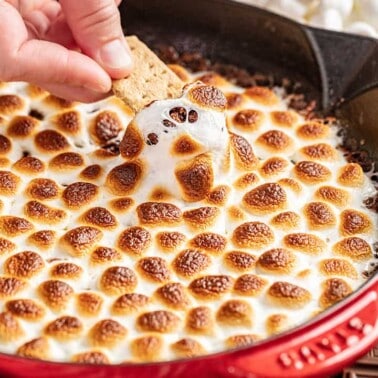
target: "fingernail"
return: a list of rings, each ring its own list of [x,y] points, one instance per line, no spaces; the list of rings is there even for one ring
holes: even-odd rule
[[[130,54],[124,42],[118,39],[110,42],[106,44],[101,48],[100,53],[100,58],[104,68],[115,69],[128,69],[132,66],[132,62]]]

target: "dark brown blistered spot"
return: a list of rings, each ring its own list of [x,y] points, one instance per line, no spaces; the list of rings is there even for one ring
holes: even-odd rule
[[[245,274],[239,277],[238,277],[235,283],[233,288],[234,292],[238,295],[247,296],[256,296],[260,294],[267,284],[266,280],[256,275],[250,274]]]
[[[305,139],[319,139],[324,138],[328,135],[329,131],[329,126],[323,124],[318,122],[310,122],[299,127],[297,131],[297,135],[302,138]]]
[[[114,168],[110,171],[106,179],[106,186],[113,194],[122,196],[123,195],[128,195],[133,193],[141,179],[143,171],[141,165],[134,162],[125,163]]]
[[[292,142],[290,138],[284,132],[277,130],[271,130],[262,134],[257,140],[257,142],[275,151],[283,151],[287,149],[291,144]]]
[[[157,336],[153,336],[145,336],[137,338],[132,341],[130,346],[133,356],[139,360],[148,362],[158,360],[160,359],[164,344],[161,338]]]
[[[38,123],[38,121],[34,118],[27,116],[18,116],[14,118],[13,118],[10,123],[7,130],[8,135],[14,138],[24,138],[32,134],[33,130],[37,127]]]
[[[147,139],[146,141],[147,145],[154,145],[158,144],[159,140],[159,138],[157,134],[155,133],[150,133],[147,135]]]
[[[111,201],[110,200],[110,205],[114,211],[119,212],[125,212],[129,210],[134,203],[133,199],[128,197],[120,197],[122,198],[117,198]]]
[[[37,232],[30,235],[28,239],[29,242],[37,246],[41,249],[50,248],[48,247],[52,246],[55,240],[55,232],[50,230],[42,230]]]
[[[309,161],[302,161],[297,163],[294,168],[294,172],[299,179],[304,182],[310,184],[318,183],[326,181],[330,178],[331,174],[330,170],[326,167],[318,163]]]
[[[259,258],[257,264],[260,270],[264,272],[283,273],[290,273],[294,266],[295,262],[295,255],[288,250],[281,248],[275,248],[270,250],[263,253]]]
[[[86,352],[74,355],[73,358],[73,362],[76,363],[83,364],[98,365],[102,365],[109,364],[110,362],[107,356],[103,353],[99,351],[89,351],[91,352]]]
[[[40,255],[34,252],[27,251],[16,254],[10,257],[5,261],[4,265],[4,269],[7,274],[21,278],[29,278],[33,276],[42,270],[44,266],[44,262]]]
[[[228,93],[226,94],[227,104],[227,109],[235,109],[240,107],[243,102],[243,97],[241,94],[235,93]]]
[[[102,235],[101,231],[95,228],[87,226],[83,226],[72,229],[65,234],[62,239],[65,245],[68,252],[74,256],[80,256],[88,252],[91,247],[97,242],[101,239]]]
[[[3,234],[10,236],[16,236],[30,231],[33,229],[33,225],[27,220],[23,218],[11,216],[1,216],[0,219],[0,229]]]
[[[365,214],[355,210],[349,209],[343,211],[340,216],[341,223],[340,226],[342,236],[347,236],[366,233],[370,231],[372,227],[372,223],[369,217]]]
[[[286,247],[302,252],[313,254],[319,254],[323,252],[327,247],[325,242],[315,235],[303,233],[292,233],[294,234],[289,234],[284,237],[283,242]]]
[[[166,282],[170,277],[170,272],[167,264],[165,260],[159,257],[147,257],[139,260],[137,266],[141,274],[147,279],[154,282]]]
[[[283,209],[286,205],[287,201],[287,197],[285,191],[279,184],[275,183],[266,183],[255,188],[244,195],[243,199],[243,203],[250,212],[254,214],[264,214],[274,212]]]
[[[78,182],[68,185],[63,192],[62,197],[63,201],[69,208],[73,209],[77,209],[83,206],[88,204],[96,198],[98,194],[98,187],[93,184],[85,182]]]
[[[373,255],[372,249],[370,245],[364,240],[358,237],[349,237],[344,239],[343,239],[335,244],[333,248],[334,253],[339,255],[348,257],[355,261],[362,261],[369,260]]]
[[[80,174],[80,177],[87,180],[95,180],[99,178],[102,172],[102,169],[100,165],[96,164],[86,167]]]
[[[319,272],[324,275],[329,276],[343,276],[347,277],[351,279],[357,279],[358,275],[356,270],[352,264],[347,260],[335,258],[331,258],[329,259],[325,259],[320,261],[318,265]]]
[[[289,165],[288,161],[286,159],[279,157],[273,157],[264,161],[260,168],[260,173],[264,176],[271,176],[276,175],[285,171],[285,170]]]
[[[204,354],[206,352],[202,345],[197,341],[189,338],[184,338],[176,342],[171,345],[171,348],[177,357],[186,358],[188,358],[198,356]]]
[[[129,293],[121,296],[115,301],[112,307],[112,312],[117,315],[128,315],[137,311],[145,306],[149,302],[149,298],[142,294],[133,293]]]
[[[25,156],[27,157],[23,157],[16,162],[13,166],[15,169],[29,175],[32,175],[40,173],[44,171],[45,167],[44,163],[39,159],[31,156]]]
[[[294,112],[290,111],[275,111],[270,113],[270,115],[274,123],[280,126],[286,127],[290,127],[294,125],[298,118]]]
[[[46,338],[39,337],[31,340],[25,343],[18,348],[16,353],[18,356],[36,359],[41,359],[46,360],[50,357],[49,354],[49,346],[48,342]]]
[[[21,280],[14,277],[8,277],[0,276],[0,298],[12,298],[22,290],[25,288],[26,284],[25,282]]]
[[[59,129],[67,133],[72,134],[77,134],[80,130],[80,122],[81,124],[80,117],[80,113],[74,110],[73,111],[69,111],[59,114],[56,119],[55,123]]]
[[[327,204],[320,202],[312,202],[305,206],[304,211],[310,229],[313,229],[317,230],[321,229],[328,228],[336,224],[336,218],[331,208]]]
[[[0,134],[0,155],[5,155],[9,153],[12,147],[12,144],[10,140],[5,136]]]
[[[174,141],[171,151],[172,155],[177,156],[175,155],[183,156],[201,152],[202,146],[199,144],[192,138],[188,135],[183,135],[178,138],[178,139]]]
[[[202,154],[189,161],[184,162],[176,169],[175,174],[183,192],[183,196],[185,200],[191,202],[203,200],[209,193],[213,185],[214,178],[214,174],[211,163],[211,156],[204,154]]]
[[[232,251],[225,254],[224,258],[224,262],[226,266],[227,266],[233,270],[238,271],[246,271],[250,270],[255,266],[257,259],[256,257],[248,253],[241,251]]]
[[[89,291],[78,294],[78,295],[76,299],[77,303],[78,309],[81,315],[85,316],[89,316],[89,317],[98,315],[100,313],[103,303],[104,302],[102,297],[97,294],[93,292],[87,292]]]
[[[91,344],[95,346],[113,347],[120,341],[126,337],[127,331],[121,324],[114,320],[110,319],[106,319],[100,321],[94,325],[90,331]]]
[[[128,126],[119,147],[122,157],[129,159],[134,159],[142,152],[144,143],[143,138],[139,130],[137,125],[135,123],[131,122]]]
[[[233,119],[233,123],[236,128],[242,131],[249,132],[256,131],[260,126],[262,122],[264,116],[262,112],[257,110],[251,109],[243,109],[234,115]]]
[[[227,244],[227,240],[224,236],[214,233],[207,232],[209,233],[203,233],[198,235],[192,239],[191,244],[194,248],[196,248],[207,251],[219,254],[221,252],[225,250]]]
[[[4,238],[0,237],[0,256],[11,253],[12,252],[16,249],[16,244]]]
[[[252,87],[247,89],[245,92],[246,95],[251,98],[255,101],[263,105],[273,105],[277,103],[279,101],[278,98],[272,90],[266,87],[258,86],[254,86]]]
[[[2,195],[7,196],[16,194],[20,181],[19,177],[12,173],[7,171],[0,171],[0,195]]]
[[[228,348],[240,348],[245,347],[254,343],[259,340],[259,336],[251,334],[247,334],[245,335],[239,335],[231,336],[226,339],[226,344]]]
[[[197,122],[198,118],[198,114],[196,110],[190,110],[188,115],[188,119],[189,123],[193,123]]]
[[[169,112],[170,117],[175,121],[179,123],[183,123],[186,121],[187,117],[187,112],[185,108],[183,107],[174,107],[176,108],[172,108]]]
[[[240,170],[244,170],[249,171],[256,167],[258,163],[258,159],[254,154],[252,147],[246,139],[236,134],[230,134],[230,139],[232,150],[233,151],[236,165]]]
[[[53,180],[45,178],[38,178],[31,180],[26,189],[27,194],[34,199],[44,201],[42,200],[47,200],[56,198],[59,193],[59,189],[57,184]]]
[[[191,309],[188,313],[186,321],[186,328],[189,332],[193,333],[206,334],[211,334],[214,321],[213,322],[212,314],[210,308],[203,306],[202,306]]]
[[[304,147],[301,150],[302,154],[311,159],[318,160],[331,161],[337,159],[337,153],[335,149],[331,146],[329,144],[323,143],[318,143],[320,144],[316,144]]]
[[[144,225],[149,225],[149,226],[166,224],[167,225],[175,225],[180,223],[182,219],[182,215],[181,211],[178,207],[174,205],[169,203],[153,202],[147,202],[142,204],[137,207],[137,212],[140,223]]]
[[[175,330],[179,324],[180,320],[174,313],[167,311],[162,310],[156,311],[149,312],[139,316],[137,319],[137,326],[141,331],[150,332],[169,333]]]
[[[183,285],[179,283],[169,283],[159,288],[156,292],[157,297],[168,306],[178,310],[187,308],[190,303],[190,301]]]
[[[63,135],[58,132],[54,130],[45,130],[38,133],[35,138],[35,142],[38,147],[42,150],[46,152],[58,152],[66,149],[70,146],[67,140]]]
[[[30,201],[24,205],[24,212],[27,217],[37,222],[43,223],[52,224],[58,223],[66,218],[66,214],[63,210],[51,208],[44,204],[37,201]]]
[[[78,318],[70,316],[63,316],[58,318],[51,322],[46,326],[44,331],[46,335],[55,338],[59,340],[63,340],[76,338],[83,330],[83,326],[81,322]]]
[[[103,144],[114,138],[118,136],[118,135],[122,130],[122,125],[116,113],[109,111],[103,111],[97,115],[94,121],[94,133],[97,140],[100,144]]]
[[[8,115],[13,113],[17,111],[17,110],[21,110],[24,105],[24,104],[23,100],[19,97],[15,95],[1,95],[0,98],[0,114],[3,115]]]
[[[234,281],[232,277],[225,275],[208,275],[196,279],[191,282],[189,286],[189,289],[194,296],[207,300],[212,299],[216,299],[220,297],[226,293],[230,291],[233,285]]]
[[[191,100],[199,106],[206,108],[214,109],[221,111],[225,110],[227,102],[226,98],[222,92],[217,88],[213,86],[201,85],[193,88],[189,91],[188,95]]]
[[[323,292],[319,299],[319,304],[323,309],[328,307],[340,301],[350,294],[352,291],[351,287],[343,280],[339,278],[333,278],[325,280],[322,285],[323,287]]]
[[[117,250],[113,248],[105,247],[99,246],[101,247],[98,247],[92,252],[91,257],[91,262],[97,264],[101,264],[114,261],[117,261],[121,259],[121,255]]]
[[[174,259],[173,263],[173,267],[176,273],[181,276],[189,278],[194,276],[206,269],[210,265],[211,261],[210,257],[200,251],[188,249],[183,251]]]
[[[305,289],[296,285],[286,282],[279,281],[272,284],[268,290],[268,295],[278,304],[287,305],[290,307],[301,307],[307,303],[311,300],[311,294]]]
[[[315,193],[315,197],[317,197],[330,203],[341,207],[346,205],[349,201],[349,193],[345,190],[330,186],[321,186]]]
[[[134,272],[130,269],[126,267],[121,266],[117,266],[108,268],[103,274],[100,280],[100,287],[106,294],[111,295],[118,295],[132,292],[135,288],[137,284],[137,278]]]
[[[205,229],[213,225],[216,220],[220,214],[220,210],[216,207],[202,207],[194,209],[183,212],[183,217],[185,222],[195,229]]]
[[[252,310],[248,302],[243,300],[233,299],[223,303],[217,312],[216,316],[217,322],[225,325],[238,326],[245,326],[250,327],[252,324]]]
[[[56,265],[51,269],[50,273],[53,278],[70,279],[75,279],[79,278],[83,271],[81,267],[77,265],[72,263],[64,262],[65,263],[60,263]]]
[[[68,170],[78,168],[84,165],[84,161],[83,157],[79,154],[74,152],[66,152],[68,153],[63,153],[56,156],[50,161],[50,167],[52,167],[61,170]]]
[[[171,252],[176,250],[185,242],[186,238],[187,237],[183,234],[178,232],[161,232],[156,235],[157,241],[159,245],[164,251]]]
[[[16,300],[12,300],[7,302],[5,306],[6,310],[10,312],[15,316],[31,321],[37,321],[44,317],[45,313],[44,308],[31,299],[18,299]]]
[[[212,204],[221,206],[226,204],[230,190],[231,189],[227,186],[223,185],[216,187],[207,195],[207,198],[208,202]]]
[[[119,237],[118,242],[118,246],[123,252],[130,253],[134,255],[140,255],[147,250],[151,243],[151,235],[148,230],[138,226],[134,226],[127,229],[122,232]]]
[[[234,230],[232,238],[233,242],[237,247],[244,248],[249,248],[258,249],[268,245],[274,241],[274,235],[271,229],[266,224],[259,222],[248,222],[239,226]]]
[[[46,281],[39,285],[38,290],[41,297],[45,304],[54,310],[59,310],[65,308],[68,301],[73,295],[74,291],[67,283],[57,280],[50,280]]]
[[[88,210],[88,211],[83,214],[82,219],[86,222],[92,225],[97,226],[101,228],[114,228],[117,224],[116,218],[106,209],[101,207],[95,207]]]
[[[2,343],[16,340],[23,336],[24,332],[18,320],[9,312],[0,312],[0,339]]]

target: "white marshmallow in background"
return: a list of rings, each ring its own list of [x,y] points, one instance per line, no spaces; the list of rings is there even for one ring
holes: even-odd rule
[[[258,6],[272,11],[293,19],[299,22],[307,23],[317,27],[339,31],[344,31],[355,34],[378,38],[378,0],[235,0],[242,2]]]
[[[356,0],[356,10],[359,14],[363,21],[367,22],[373,26],[374,28],[378,29],[378,0]]]
[[[338,31],[343,31],[343,19],[340,12],[337,9],[331,8],[329,9],[319,9],[309,20],[311,25],[322,28]]]

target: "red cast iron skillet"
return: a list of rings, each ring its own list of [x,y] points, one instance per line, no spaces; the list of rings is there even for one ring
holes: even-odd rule
[[[365,146],[373,158],[378,162],[378,40],[309,28],[262,10],[226,0],[127,0],[121,7],[122,18],[127,34],[136,34],[153,47],[163,43],[174,45],[178,51],[200,52],[211,60],[234,64],[250,71],[274,75],[277,81],[285,77],[301,83],[301,90],[318,101],[319,109],[328,114],[332,110],[350,125],[348,132],[355,137],[365,140]],[[378,275],[375,274],[357,291],[313,320],[289,331],[250,346],[201,357],[168,362],[141,364],[105,365],[98,366],[48,362],[0,354],[0,376],[13,377],[153,377],[159,378],[168,377],[325,377],[342,369],[367,352],[378,339]],[[337,107],[340,99],[347,100]]]

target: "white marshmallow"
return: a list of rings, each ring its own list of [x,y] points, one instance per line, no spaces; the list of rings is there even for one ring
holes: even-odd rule
[[[336,9],[321,9],[317,12],[316,12],[310,20],[310,23],[314,26],[328,29],[337,31],[341,31],[343,28],[343,20],[340,12]]]

